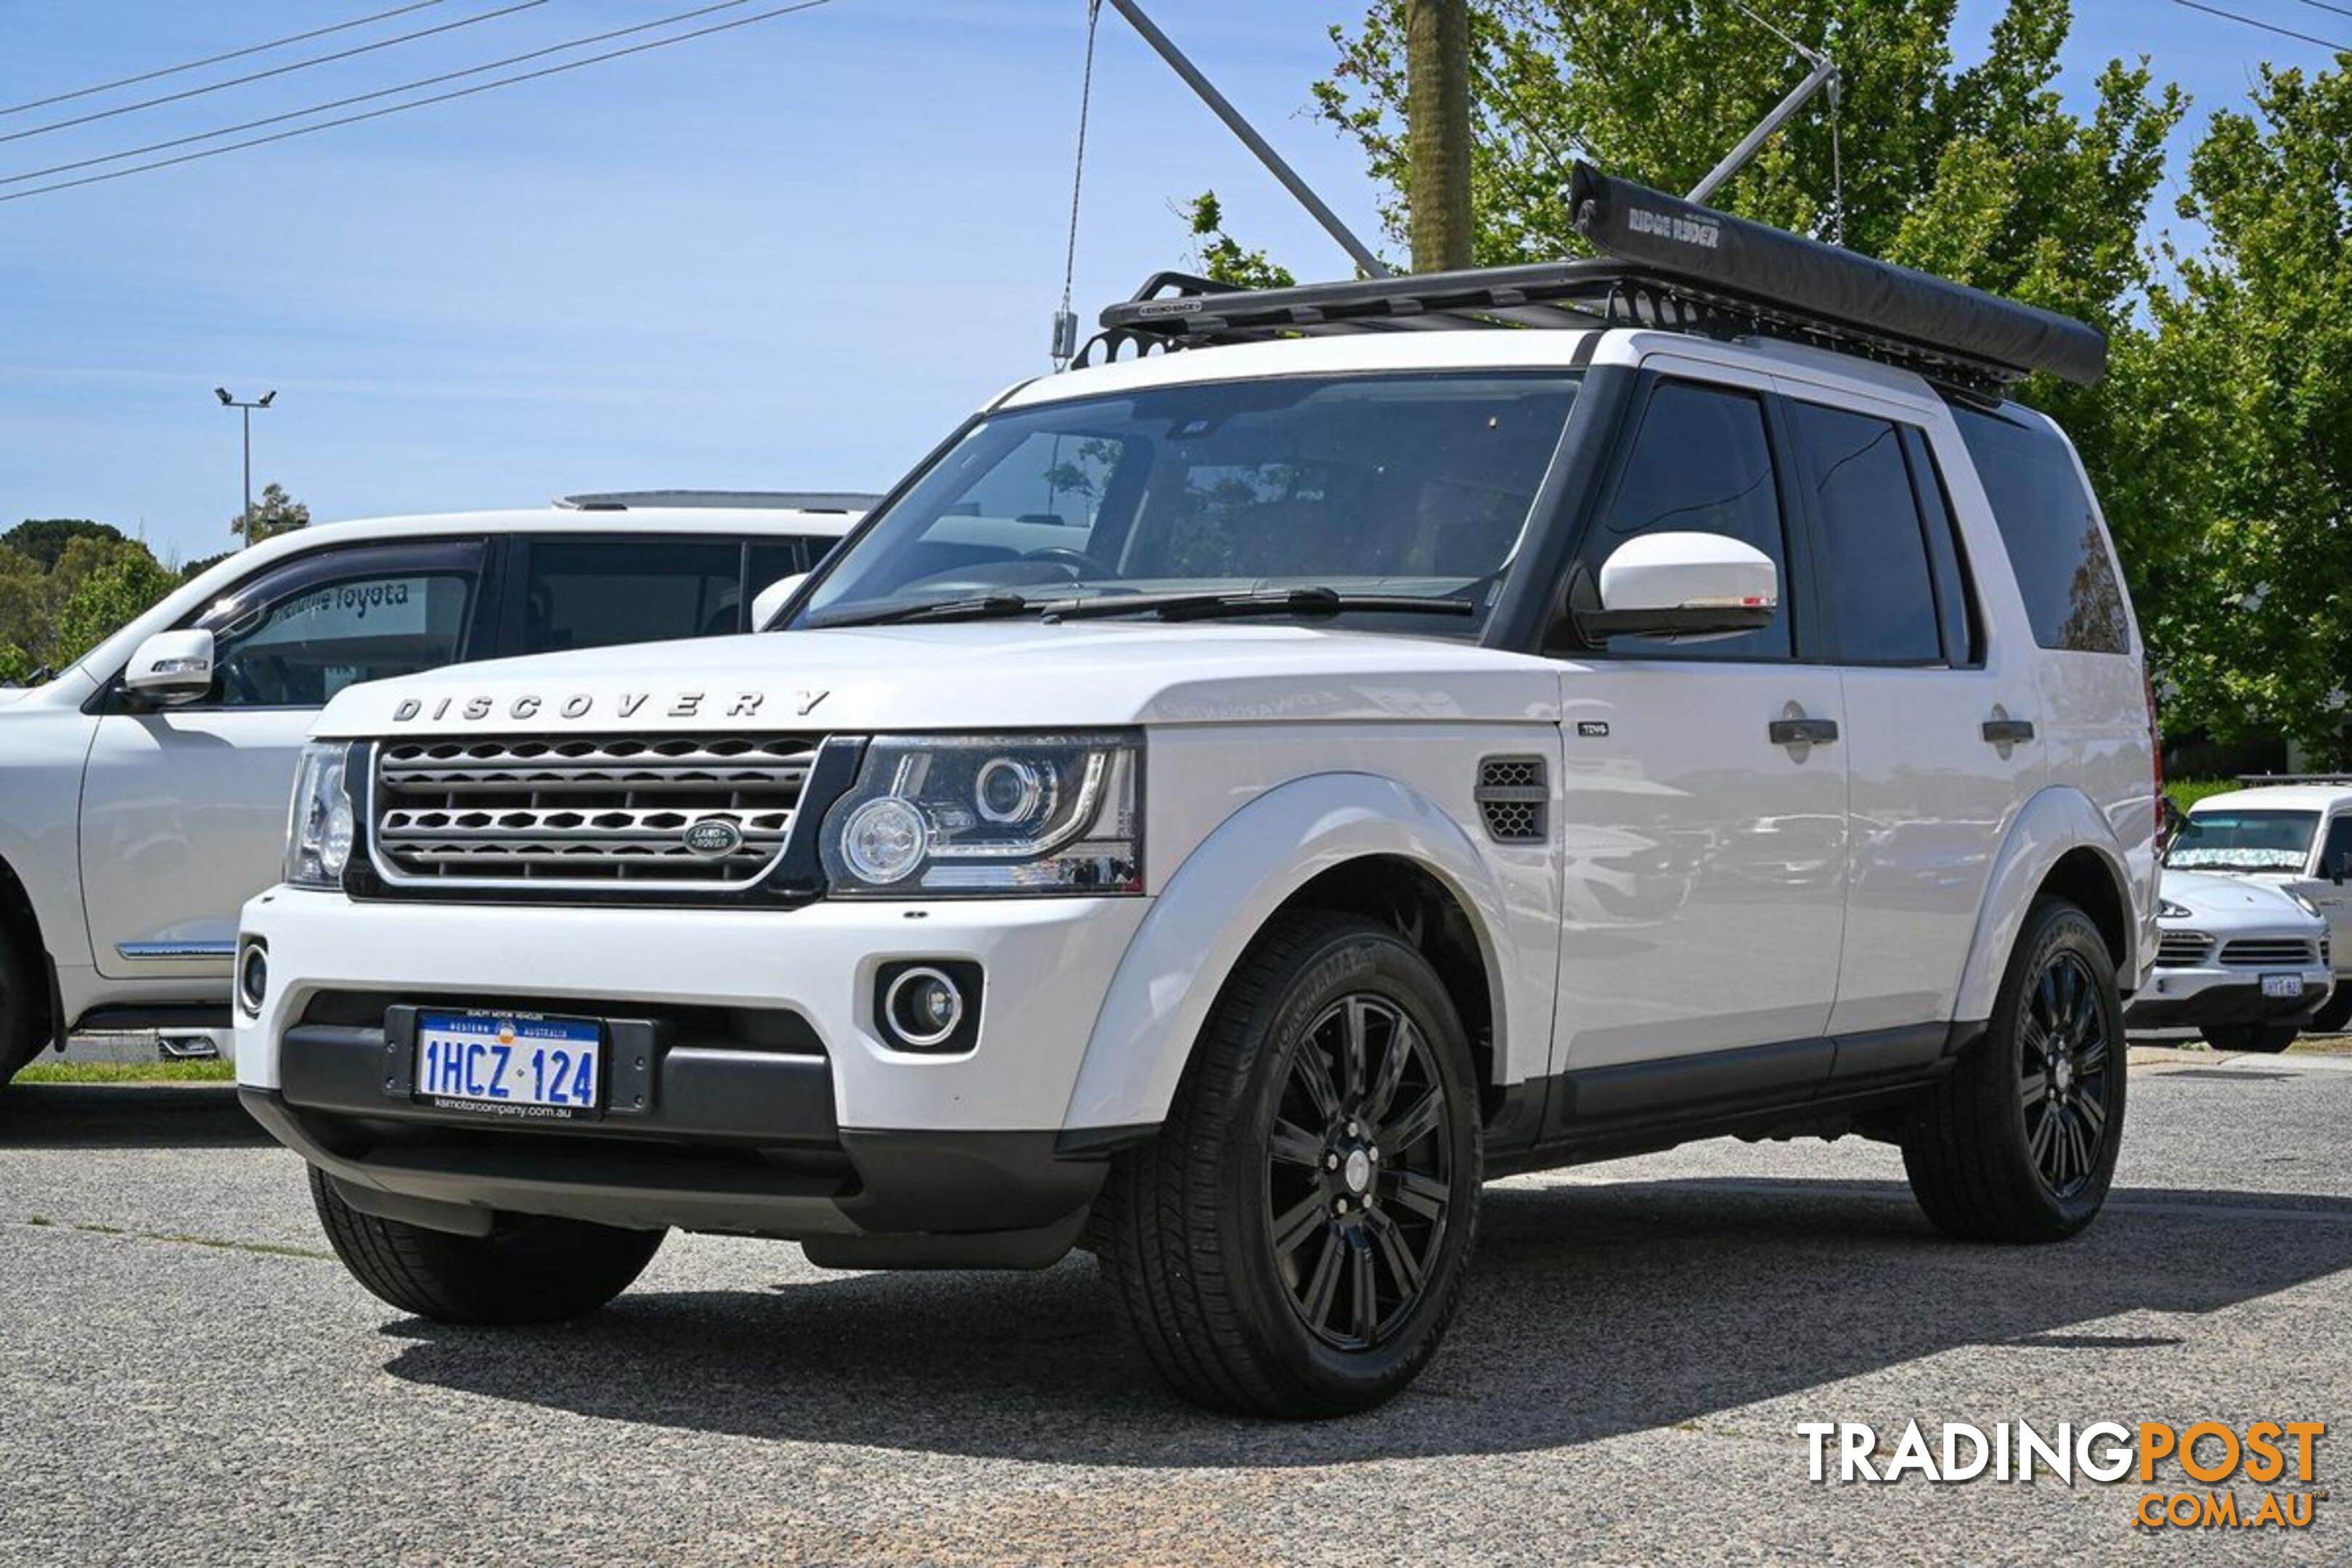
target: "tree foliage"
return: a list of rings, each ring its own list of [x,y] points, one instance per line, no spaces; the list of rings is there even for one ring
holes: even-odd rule
[[[103,554],[84,563],[56,612],[54,663],[60,667],[76,660],[178,586],[178,575],[160,563],[142,542],[126,541],[111,546],[90,544]]]
[[[231,531],[249,544],[258,543],[277,535],[307,526],[311,519],[308,506],[293,500],[282,486],[274,482],[267,484],[260,499],[254,506],[249,520],[242,511],[230,521]]]
[[[40,668],[62,668],[179,584],[179,574],[157,562],[146,545],[107,525],[79,523],[63,532],[13,532],[41,549],[53,542],[58,546],[45,569],[40,556],[0,543],[0,684],[20,684]]]
[[[125,536],[114,526],[84,519],[26,520],[0,535],[0,546],[30,560],[39,572],[52,571],[69,542],[79,538],[92,538],[109,542],[121,542]]]

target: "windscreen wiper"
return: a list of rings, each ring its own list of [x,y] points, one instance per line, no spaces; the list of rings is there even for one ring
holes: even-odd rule
[[[923,622],[998,619],[1034,615],[1049,621],[1151,615],[1171,621],[1286,616],[1334,615],[1349,611],[1472,616],[1479,608],[1472,600],[1419,595],[1348,593],[1322,586],[1159,594],[1104,594],[1034,600],[1009,593],[932,602],[852,614],[814,624],[812,630]]]
[[[1036,606],[1047,618],[1072,619],[1151,614],[1171,621],[1199,620],[1261,616],[1318,616],[1353,611],[1460,616],[1475,615],[1478,605],[1467,599],[1404,595],[1349,593],[1324,586],[1151,595],[1093,596]]]

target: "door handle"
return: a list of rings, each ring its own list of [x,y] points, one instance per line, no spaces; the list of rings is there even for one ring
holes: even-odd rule
[[[2035,737],[2035,727],[2030,720],[2006,718],[1986,719],[1981,727],[1982,737],[1987,742],[1998,745],[2032,742]]]
[[[1769,721],[1767,731],[1773,744],[1786,746],[1829,743],[1838,740],[1839,729],[1836,721],[1829,719],[1797,717]]]

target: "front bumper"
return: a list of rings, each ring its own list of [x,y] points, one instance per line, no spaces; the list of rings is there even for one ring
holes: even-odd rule
[[[1149,905],[1141,899],[975,900],[929,904],[822,903],[790,911],[490,907],[374,903],[278,889],[247,906],[246,940],[267,943],[269,980],[258,1016],[241,1017],[236,1056],[244,1101],[275,1135],[333,1176],[352,1205],[454,1231],[478,1227],[493,1210],[554,1215],[614,1225],[750,1233],[808,1240],[814,1258],[859,1265],[1041,1263],[1066,1249],[1104,1176],[1109,1150],[1146,1131],[1065,1128],[1065,1114],[1105,991]],[[605,1021],[607,1112],[594,1121],[520,1123],[435,1107],[410,1094],[403,1009],[417,1004],[530,1010]],[[982,972],[977,1032],[968,1050],[936,1056],[892,1049],[876,1027],[872,1003],[879,968],[915,960],[971,962]]]
[[[2125,1015],[2126,1026],[2135,1029],[2201,1026],[2264,1022],[2303,1022],[2319,1010],[2336,982],[2331,971],[2322,965],[2272,971],[2206,965],[2193,967],[2153,969],[2148,983],[2131,999]],[[2290,999],[2262,994],[2263,973],[2294,973],[2302,980],[2302,994]]]

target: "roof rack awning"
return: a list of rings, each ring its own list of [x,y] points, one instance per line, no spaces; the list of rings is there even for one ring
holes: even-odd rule
[[[1580,232],[1603,255],[1599,259],[1553,262],[1258,289],[1235,289],[1181,273],[1155,274],[1131,300],[1102,311],[1103,334],[1079,359],[1159,348],[1244,342],[1278,336],[1407,329],[1643,326],[1711,333],[1746,333],[1806,342],[1904,366],[1942,383],[1992,392],[2038,371],[2087,384],[2104,374],[2106,341],[2097,330],[2065,317],[1719,212],[1578,165],[1570,188]]]

